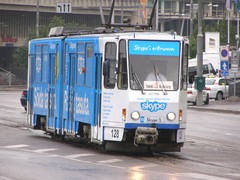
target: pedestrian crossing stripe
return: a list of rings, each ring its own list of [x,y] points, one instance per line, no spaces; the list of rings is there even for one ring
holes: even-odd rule
[[[52,148],[49,149],[40,149],[34,150],[31,152],[40,153],[45,153],[50,151],[54,151],[58,149]]]
[[[135,166],[130,169],[134,170],[142,169],[146,168],[155,167],[159,166],[159,165],[151,163],[147,163],[149,164],[139,165],[141,166]]]
[[[69,155],[65,156],[65,158],[72,159],[74,159],[82,157],[92,156],[96,154],[71,154],[73,155]]]
[[[19,148],[28,147],[30,145],[23,144],[19,144],[17,145],[13,145],[5,146],[5,148],[14,149],[15,148]]]
[[[113,163],[123,161],[120,159],[108,159],[110,160],[98,161],[96,162],[99,163],[104,164],[109,163]]]

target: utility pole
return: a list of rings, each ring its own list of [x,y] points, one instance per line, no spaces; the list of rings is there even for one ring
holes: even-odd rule
[[[202,17],[203,13],[202,6],[202,0],[198,0],[198,27],[197,44],[197,77],[202,77],[202,73],[203,59],[203,42],[202,25]],[[197,89],[197,105],[202,105],[202,90]]]
[[[39,0],[37,0],[37,6],[36,19],[36,36],[38,39],[39,35]]]
[[[159,7],[159,1],[156,2],[155,11],[155,16],[153,18],[154,23],[153,24],[153,28],[152,26],[153,30],[158,30],[159,26],[158,28],[158,24],[159,16],[158,18],[159,14],[159,11],[158,13]]]
[[[236,50],[238,53],[238,57],[239,55],[239,10],[237,6],[237,28],[236,43]],[[232,95],[236,96],[236,72],[234,72],[234,94]],[[239,4],[238,6],[240,6]]]
[[[156,24],[155,27],[156,25],[155,30],[157,30],[158,32],[159,26],[158,28],[159,14],[159,1],[157,1],[155,12],[155,18],[156,16],[155,22]]]
[[[121,23],[123,23],[123,0],[121,2]]]
[[[193,12],[194,14],[193,9],[193,0],[191,0],[190,3],[190,37],[192,37],[193,27]]]

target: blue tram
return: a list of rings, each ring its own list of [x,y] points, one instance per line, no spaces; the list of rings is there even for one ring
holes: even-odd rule
[[[143,148],[159,151],[180,151],[185,141],[185,134],[187,115],[187,103],[188,47],[188,39],[173,33],[163,33],[152,31],[127,31],[117,32],[110,30],[103,32],[94,32],[75,35],[64,35],[63,33],[45,38],[31,40],[29,44],[28,109],[28,122],[34,129],[41,129],[55,136],[72,136],[92,143],[96,143],[110,149],[116,147],[122,149],[130,147],[138,149]]]

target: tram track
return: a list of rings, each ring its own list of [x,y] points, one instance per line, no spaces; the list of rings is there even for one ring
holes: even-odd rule
[[[100,154],[102,153],[112,155],[118,157],[123,155],[131,159],[135,159],[134,162],[141,162],[142,166],[144,165],[150,165],[154,168],[151,170],[146,168],[146,171],[150,171],[155,172],[154,167],[168,167],[172,169],[176,169],[176,172],[204,174],[207,176],[213,176],[230,179],[236,179],[240,177],[234,177],[233,175],[238,173],[240,170],[238,167],[232,167],[215,163],[213,162],[208,162],[204,160],[201,160],[201,156],[197,159],[192,157],[187,148],[192,144],[205,145],[207,144],[207,140],[191,136],[186,143],[186,151],[184,148],[183,152],[173,153],[150,153],[146,154],[138,153],[133,153],[111,152],[106,152],[101,148],[94,146],[91,144],[81,143],[80,141],[76,141],[72,138],[67,138],[62,142],[68,143],[77,147],[91,150],[92,149],[99,149],[95,152]],[[47,138],[50,138],[50,136],[46,134],[43,134],[43,131],[39,131],[31,130],[33,132],[39,135],[41,134]],[[216,142],[211,142],[210,144],[208,143],[209,146],[220,147],[220,144]],[[122,167],[121,165],[115,164],[114,166],[118,167]],[[223,148],[229,148],[228,146],[224,144]],[[140,171],[145,171],[143,167]],[[235,147],[229,147],[233,150]],[[55,139],[56,142],[60,140]],[[182,173],[175,173],[180,174]],[[191,152],[191,147],[190,150]]]
[[[217,150],[216,153],[220,150],[224,153],[225,152],[230,151],[229,153],[233,154],[233,153],[237,155],[235,156],[239,158],[240,150],[237,146],[222,144],[216,141],[212,140],[205,139],[198,137],[191,136],[187,141],[185,146],[187,147],[182,151],[184,152],[174,153],[167,152],[165,153],[153,153],[153,157],[138,157],[136,158],[142,159],[146,161],[146,163],[161,163],[161,165],[165,164],[166,166],[173,167],[184,170],[189,170],[200,173],[204,173],[208,172],[209,175],[220,176],[229,179],[239,179],[239,177],[235,177],[231,175],[236,174],[238,174],[239,170],[240,172],[240,167],[236,166],[232,166],[223,162],[219,163],[219,161],[210,160],[210,161],[206,160],[204,156],[205,156],[205,153],[200,154],[196,154],[196,152],[191,152],[193,148],[189,148],[192,144],[196,144],[199,146],[206,147],[206,144],[210,150],[208,151],[212,151],[212,149]],[[196,149],[199,147],[195,146],[194,148]],[[208,150],[204,149],[206,150],[206,155]],[[221,156],[221,154],[218,155]]]
[[[234,146],[229,144],[223,144],[222,142],[218,142],[217,140],[206,138],[194,136],[188,136],[191,137],[187,139],[187,142],[194,143],[198,143],[210,145],[223,148],[233,150],[240,153],[240,147],[236,146],[238,145]]]

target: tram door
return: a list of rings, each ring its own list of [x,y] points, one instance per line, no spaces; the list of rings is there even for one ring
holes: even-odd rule
[[[57,101],[56,96],[57,98],[56,86],[59,76],[59,46],[57,43],[56,49],[56,53],[54,53],[50,54],[49,71],[49,76],[50,74],[49,81],[49,89],[48,100],[49,98],[48,105],[48,117],[47,124],[48,128],[53,129],[55,129],[57,124],[56,122],[57,112],[56,105]]]
[[[74,131],[74,104],[75,88],[75,79],[76,63],[76,54],[70,54],[69,73],[70,73],[69,82],[69,97],[68,114],[68,130],[72,131],[70,132]]]
[[[76,54],[74,53],[70,53],[69,50],[69,45],[67,42],[65,45],[65,56],[63,66],[64,66],[63,71],[64,76],[63,81],[64,82],[63,89],[64,87],[63,96],[63,128],[69,133],[73,133],[74,131],[74,106],[75,82]]]

